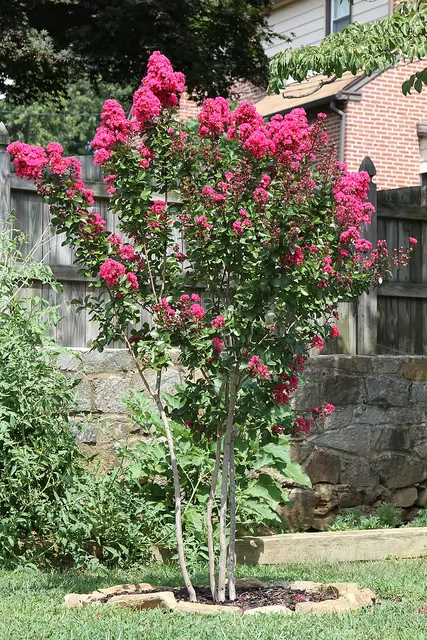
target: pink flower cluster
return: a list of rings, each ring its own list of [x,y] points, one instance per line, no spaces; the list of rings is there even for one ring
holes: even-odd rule
[[[162,107],[170,108],[178,105],[178,98],[177,94],[185,91],[185,79],[182,73],[174,71],[169,59],[156,50],[149,58],[147,68],[147,74],[142,80],[141,86],[135,93],[133,97],[133,105],[132,114],[138,124],[139,131],[142,131],[148,123],[152,121],[160,115]]]
[[[33,146],[16,141],[8,145],[6,150],[8,154],[14,156],[13,163],[16,168],[16,173],[17,177],[26,178],[30,180],[35,179],[40,179],[42,175],[42,170],[49,162],[48,157],[44,148],[40,146]]]
[[[304,262],[304,255],[303,251],[299,246],[295,246],[292,251],[284,255],[280,260],[281,264],[285,264],[288,266],[296,265],[297,266],[301,266]]]
[[[152,206],[149,210],[147,214],[147,223],[148,227],[155,229],[156,228],[164,228],[171,225],[172,221],[167,219],[167,205],[165,201],[159,200],[155,200]]]
[[[198,132],[201,138],[208,137],[217,138],[227,131],[232,121],[233,116],[228,103],[225,99],[221,97],[214,98],[216,99],[208,98],[203,102],[203,106],[197,117],[200,124]]]
[[[24,177],[30,180],[41,180],[43,169],[49,166],[50,170],[54,173],[61,176],[66,174],[73,178],[80,178],[81,174],[81,164],[75,157],[63,157],[63,147],[58,143],[50,143],[45,150],[42,146],[34,146],[16,141],[8,145],[6,151],[12,156],[14,156],[13,163],[16,168],[16,173],[17,177]],[[86,192],[87,196],[94,193],[92,191],[83,189],[84,186],[81,180],[76,180],[77,185],[75,191]]]
[[[101,266],[99,272],[99,277],[103,279],[109,287],[116,286],[118,283],[121,275],[125,274],[126,270],[124,265],[110,258],[108,258]]]
[[[311,341],[310,346],[319,350],[320,351],[322,351],[324,349],[325,345],[324,339],[318,336],[315,336]]]
[[[223,328],[225,325],[225,320],[223,316],[219,315],[217,315],[211,322],[211,327],[214,328]]]
[[[264,380],[271,377],[271,372],[266,365],[262,363],[258,355],[253,355],[247,363],[249,368],[249,373],[251,377],[259,376],[261,380]]]
[[[215,354],[218,355],[223,351],[224,347],[224,343],[221,339],[217,338],[212,338],[212,348]]]
[[[103,165],[110,158],[113,149],[116,143],[126,143],[129,135],[133,128],[131,122],[127,119],[124,111],[121,105],[115,100],[109,99],[104,102],[101,117],[102,123],[96,131],[95,138],[91,141],[91,146],[95,149],[94,160],[94,165]]]
[[[129,261],[129,262],[134,261],[139,259],[139,256],[135,251],[132,245],[128,244],[120,244],[118,247],[118,252],[122,260]]]
[[[106,230],[106,222],[98,213],[92,212],[87,215],[86,221],[82,221],[81,226],[82,229],[86,226],[90,227],[90,233],[94,234],[101,233]]]
[[[370,177],[366,171],[350,173],[344,170],[343,174],[336,182],[333,190],[336,207],[335,216],[345,228],[354,227],[359,230],[361,223],[370,223],[371,219],[371,214],[374,210],[373,205],[366,200],[370,184]]]
[[[116,174],[110,174],[104,178],[103,181],[106,185],[106,189],[110,196],[115,194],[116,193],[116,189],[112,183],[113,183],[116,178]]]
[[[274,399],[275,405],[281,406],[288,405],[290,400],[290,395],[298,389],[299,380],[295,373],[288,373],[284,372],[284,373],[279,374],[280,383],[276,385],[273,390]]]
[[[314,420],[310,418],[306,418],[298,417],[295,421],[294,426],[294,430],[296,435],[308,435],[314,427]]]
[[[126,273],[126,268],[123,264],[109,258],[101,265],[99,272],[99,277],[102,278],[109,287],[113,287],[118,285],[121,276],[124,275],[131,285],[131,289],[138,290],[139,286],[138,280],[135,274],[130,272]]]

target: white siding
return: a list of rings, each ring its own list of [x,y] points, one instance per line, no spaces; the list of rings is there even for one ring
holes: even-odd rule
[[[382,18],[389,18],[389,0],[355,0],[352,9],[352,21],[356,22],[367,23]]]
[[[266,49],[267,56],[271,56],[287,47],[296,48],[302,45],[318,45],[325,36],[326,18],[326,4],[329,0],[297,0],[275,10],[269,18],[270,27],[280,35],[289,36],[294,33],[293,41],[289,43],[276,39]],[[355,0],[352,9],[352,20],[364,23],[381,18],[387,18],[389,14],[389,0]]]
[[[318,45],[325,35],[325,0],[298,0],[274,11],[270,17],[269,22],[275,32],[281,35],[288,36],[293,32],[296,36],[290,44],[277,39],[270,45],[266,49],[267,56],[271,56],[289,46],[293,48],[299,47],[303,44],[312,45]]]

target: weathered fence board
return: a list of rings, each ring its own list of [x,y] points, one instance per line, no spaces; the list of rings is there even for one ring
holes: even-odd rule
[[[339,308],[341,336],[329,342],[327,352],[355,354],[400,354],[404,353],[427,354],[427,254],[427,186],[376,192],[375,184],[371,183],[370,200],[377,208],[377,215],[373,217],[373,224],[364,228],[364,234],[374,245],[377,239],[386,239],[391,250],[407,244],[409,235],[418,240],[409,265],[400,271],[393,269],[393,278],[389,278],[378,288],[361,297],[357,302],[340,303]],[[32,253],[35,259],[49,264],[63,287],[63,292],[54,292],[51,288],[34,283],[31,294],[44,296],[50,303],[59,307],[62,320],[52,334],[61,345],[75,347],[90,346],[97,333],[96,323],[90,322],[87,311],[78,313],[70,301],[90,295],[98,295],[100,290],[91,287],[91,279],[80,276],[73,262],[73,250],[62,244],[64,236],[55,234],[50,226],[48,208],[37,195],[35,187],[28,181],[17,178],[11,170],[5,148],[8,141],[6,131],[0,127],[0,221],[12,210],[20,227],[30,238],[23,254]],[[83,177],[87,186],[95,192],[95,210],[101,214],[111,232],[117,232],[117,220],[108,208],[109,198],[102,180],[101,168],[93,165],[91,156],[81,157]],[[376,169],[367,157],[361,165],[373,178]],[[150,320],[147,314],[143,313],[143,320]],[[177,200],[174,194],[170,200]]]

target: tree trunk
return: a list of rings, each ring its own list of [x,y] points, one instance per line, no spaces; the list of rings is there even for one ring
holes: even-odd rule
[[[234,572],[235,570],[235,551],[236,529],[236,511],[235,488],[234,443],[234,427],[233,427],[230,444],[229,461],[230,489],[230,529],[229,548],[228,552],[229,556],[228,565],[228,592],[229,598],[232,602],[236,599],[235,580]]]
[[[157,406],[165,429],[168,445],[173,475],[175,507],[175,516],[176,536],[178,557],[180,569],[186,587],[188,592],[190,601],[197,602],[196,594],[187,569],[185,558],[182,529],[182,507],[180,485],[178,469],[174,448],[173,438],[170,430],[168,418],[160,401],[156,399]]]
[[[231,378],[228,410],[224,449],[222,464],[221,487],[220,526],[220,549],[217,599],[220,603],[225,601],[225,589],[227,562],[227,545],[226,526],[227,520],[228,488],[229,463],[231,442],[233,438],[233,429],[234,413],[237,396],[237,375],[234,371]]]
[[[216,600],[217,595],[216,590],[215,565],[214,543],[213,536],[212,515],[215,492],[218,480],[222,443],[222,439],[218,429],[217,436],[217,441],[215,463],[211,483],[210,491],[207,505],[206,518],[209,564],[209,572],[210,586],[213,600]]]

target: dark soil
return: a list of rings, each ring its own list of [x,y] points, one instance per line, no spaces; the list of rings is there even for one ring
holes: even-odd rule
[[[333,593],[314,593],[282,586],[272,586],[270,587],[236,588],[236,601],[227,601],[221,604],[227,606],[238,606],[243,610],[270,605],[283,605],[292,610],[295,610],[295,605],[300,602],[305,602],[309,601],[316,602],[335,599],[336,595]],[[195,587],[198,602],[202,604],[217,604],[212,598],[209,587]],[[177,601],[189,601],[188,593],[185,588],[171,588],[170,591],[172,591]],[[165,591],[167,588],[154,588],[150,593]],[[102,602],[107,602],[112,595],[103,599]],[[137,591],[132,594],[143,593],[149,593],[142,591]],[[115,595],[126,595],[126,592],[114,594]]]

